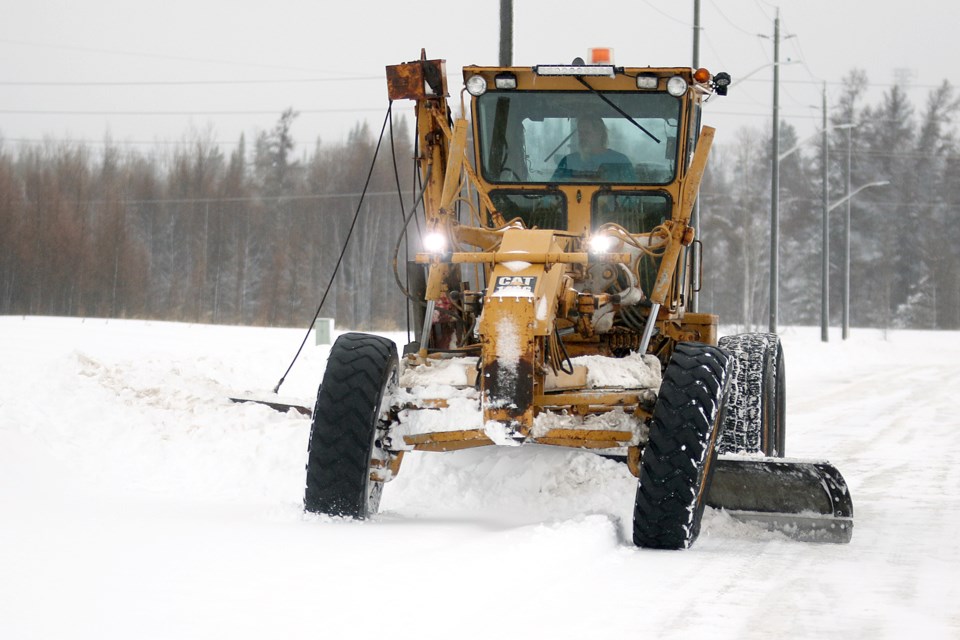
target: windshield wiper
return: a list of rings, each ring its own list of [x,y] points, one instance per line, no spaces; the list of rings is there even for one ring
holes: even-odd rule
[[[557,146],[543,161],[544,163],[548,161],[559,151],[561,147],[571,139],[577,130],[573,129]]]
[[[609,99],[602,93],[591,86],[580,76],[576,76],[576,79],[588,89],[599,97],[616,111],[657,143],[660,144],[661,140],[654,135],[618,106]]]

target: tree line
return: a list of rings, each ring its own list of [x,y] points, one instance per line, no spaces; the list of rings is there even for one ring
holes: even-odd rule
[[[360,198],[380,137],[366,125],[356,125],[342,143],[317,143],[299,152],[291,133],[297,113],[288,109],[271,130],[257,133],[249,150],[244,136],[230,153],[202,134],[168,152],[135,152],[107,142],[101,151],[67,142],[0,147],[0,314],[91,316],[302,327],[310,320],[350,236],[340,268],[322,312],[340,326],[361,329],[398,329],[406,325],[406,301],[394,282],[393,253],[413,197],[412,144],[405,122],[384,138],[362,204]],[[929,92],[925,105],[912,105],[902,87],[892,86],[877,104],[865,104],[867,77],[862,71],[852,71],[828,116],[828,202],[844,198],[849,154],[851,188],[883,179],[889,186],[864,190],[851,200],[851,324],[858,326],[960,329],[959,226],[954,223],[960,210],[960,164],[954,120],[960,103],[948,82]],[[722,323],[750,329],[767,325],[771,164],[769,130],[721,131],[700,196],[705,268],[700,309],[720,314]],[[817,324],[820,320],[822,156],[817,144],[802,145],[780,163],[780,324]],[[845,208],[833,210],[830,222],[831,323],[839,324]],[[782,124],[780,148],[787,151],[799,145],[795,128]],[[397,268],[403,279],[407,254],[401,246]]]
[[[356,214],[358,220],[322,314],[336,319],[338,325],[359,328],[397,328],[404,317],[404,299],[393,283],[392,254],[411,186],[411,139],[402,120],[391,140],[387,135],[370,174],[377,140],[367,125],[356,125],[341,144],[316,143],[310,151],[297,154],[291,131],[297,113],[287,110],[272,130],[257,134],[249,151],[244,136],[230,154],[202,135],[168,153],[124,151],[108,142],[101,153],[70,142],[20,146],[16,151],[0,145],[0,314],[87,316],[283,326],[307,325],[334,271]],[[368,174],[367,196],[360,200]]]
[[[842,92],[828,111],[827,176],[828,204],[842,203],[846,190],[848,157],[851,191],[870,183],[887,181],[887,185],[863,190],[850,199],[850,317],[852,326],[960,329],[960,226],[960,159],[955,120],[960,102],[953,87],[946,81],[929,92],[923,105],[913,105],[900,85],[889,88],[876,105],[864,103],[869,80],[863,71],[854,70],[844,79]],[[705,283],[701,300],[723,320],[749,328],[765,327],[768,311],[770,242],[771,138],[768,131],[746,128],[724,138],[710,164],[701,194],[702,234],[705,245]],[[820,138],[803,145],[792,126],[782,123],[780,153],[800,146],[800,151],[782,159],[780,171],[780,323],[820,324],[823,163]],[[841,322],[846,204],[841,204],[829,214],[830,323],[836,326]]]

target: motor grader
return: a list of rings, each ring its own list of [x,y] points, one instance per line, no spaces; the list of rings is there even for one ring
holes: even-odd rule
[[[408,451],[446,452],[475,447],[537,444],[582,449],[622,461],[637,479],[632,539],[639,546],[671,549],[688,548],[698,536],[705,505],[808,539],[845,542],[852,536],[852,502],[841,474],[827,462],[784,459],[784,376],[782,347],[774,334],[747,334],[718,338],[718,316],[690,311],[690,299],[699,287],[700,242],[691,226],[691,216],[715,131],[699,123],[704,102],[727,91],[729,75],[690,68],[619,67],[612,64],[543,64],[530,67],[465,67],[457,114],[450,109],[445,62],[422,55],[419,60],[386,67],[389,98],[415,103],[418,171],[422,182],[422,245],[402,286],[419,318],[414,340],[400,351],[386,338],[358,333],[341,334],[331,349],[313,413],[304,500],[307,511],[360,518],[376,513],[383,486],[396,476]]]

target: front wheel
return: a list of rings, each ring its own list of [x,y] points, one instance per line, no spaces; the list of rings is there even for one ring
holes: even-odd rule
[[[398,365],[397,349],[393,342],[382,337],[357,333],[348,333],[340,336],[332,346],[315,407],[308,450],[304,504],[306,511],[363,519],[377,512],[384,482],[377,480],[377,469],[388,456],[380,446],[388,425],[385,412],[391,389],[397,385]]]
[[[635,502],[633,540],[639,546],[664,549],[681,549],[690,547],[698,536],[705,503],[704,499],[711,481],[719,427],[723,414],[723,401],[728,380],[728,356],[716,347],[692,343],[682,343],[677,345],[664,373],[659,395],[651,418],[649,440],[642,453],[639,483]]]

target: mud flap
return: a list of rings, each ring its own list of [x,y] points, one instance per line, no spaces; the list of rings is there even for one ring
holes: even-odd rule
[[[792,538],[805,541],[832,543],[849,543],[852,537],[853,521],[852,500],[845,481],[839,471],[829,462],[723,455],[717,458],[711,487],[705,499],[707,506],[722,509],[733,518],[745,522],[758,524],[769,530],[782,532]]]

